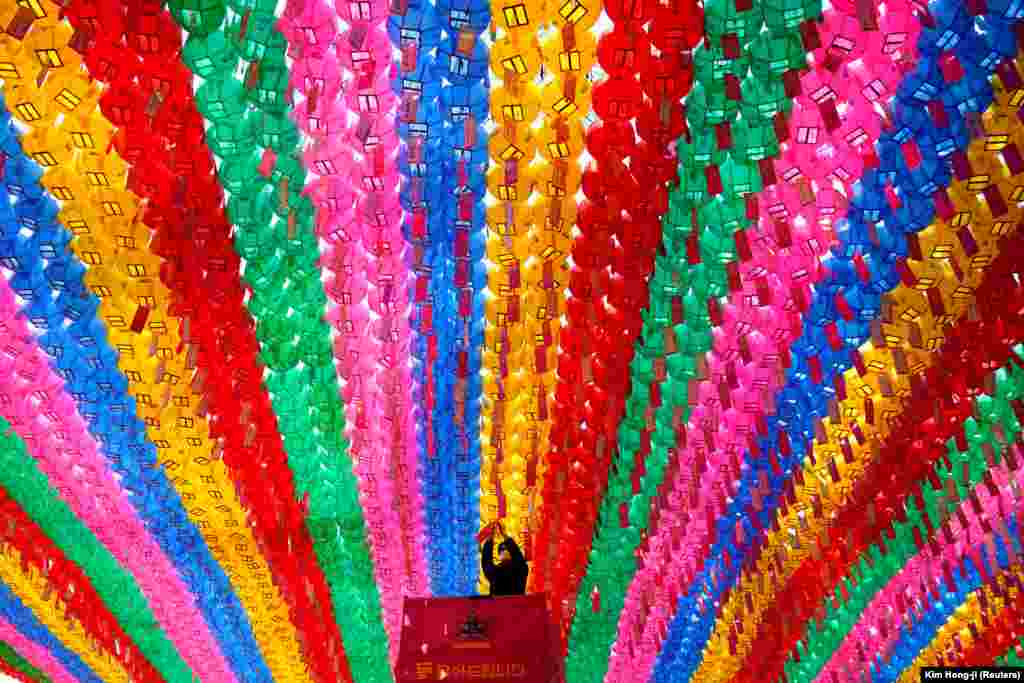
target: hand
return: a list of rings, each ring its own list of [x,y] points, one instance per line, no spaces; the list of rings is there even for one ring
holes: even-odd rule
[[[481,529],[477,536],[478,543],[483,544],[493,541],[494,533],[494,527],[493,523]]]

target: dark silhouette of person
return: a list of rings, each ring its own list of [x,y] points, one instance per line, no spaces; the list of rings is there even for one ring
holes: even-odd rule
[[[483,571],[490,585],[490,596],[525,595],[529,567],[521,550],[513,538],[507,537],[498,545],[499,561],[496,565],[493,560],[493,537],[489,537],[483,545],[481,552],[481,562]]]

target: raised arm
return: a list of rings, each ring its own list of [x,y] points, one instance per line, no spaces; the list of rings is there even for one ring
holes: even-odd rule
[[[495,566],[493,560],[493,538],[488,538],[481,548],[481,567],[488,581],[494,582]]]

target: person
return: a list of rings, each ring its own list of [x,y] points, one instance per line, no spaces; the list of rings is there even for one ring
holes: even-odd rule
[[[490,585],[490,596],[525,595],[529,567],[521,550],[515,540],[506,536],[498,546],[499,562],[495,564],[493,558],[494,534],[488,536],[481,549],[481,561],[483,571]],[[501,530],[500,524],[497,529]]]

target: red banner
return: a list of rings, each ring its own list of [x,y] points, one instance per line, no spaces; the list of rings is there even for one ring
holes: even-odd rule
[[[508,681],[512,683],[558,683],[561,679],[561,667],[558,655],[557,632],[548,615],[544,594],[502,597],[405,599],[401,646],[396,671],[396,683],[413,683],[427,681]]]

